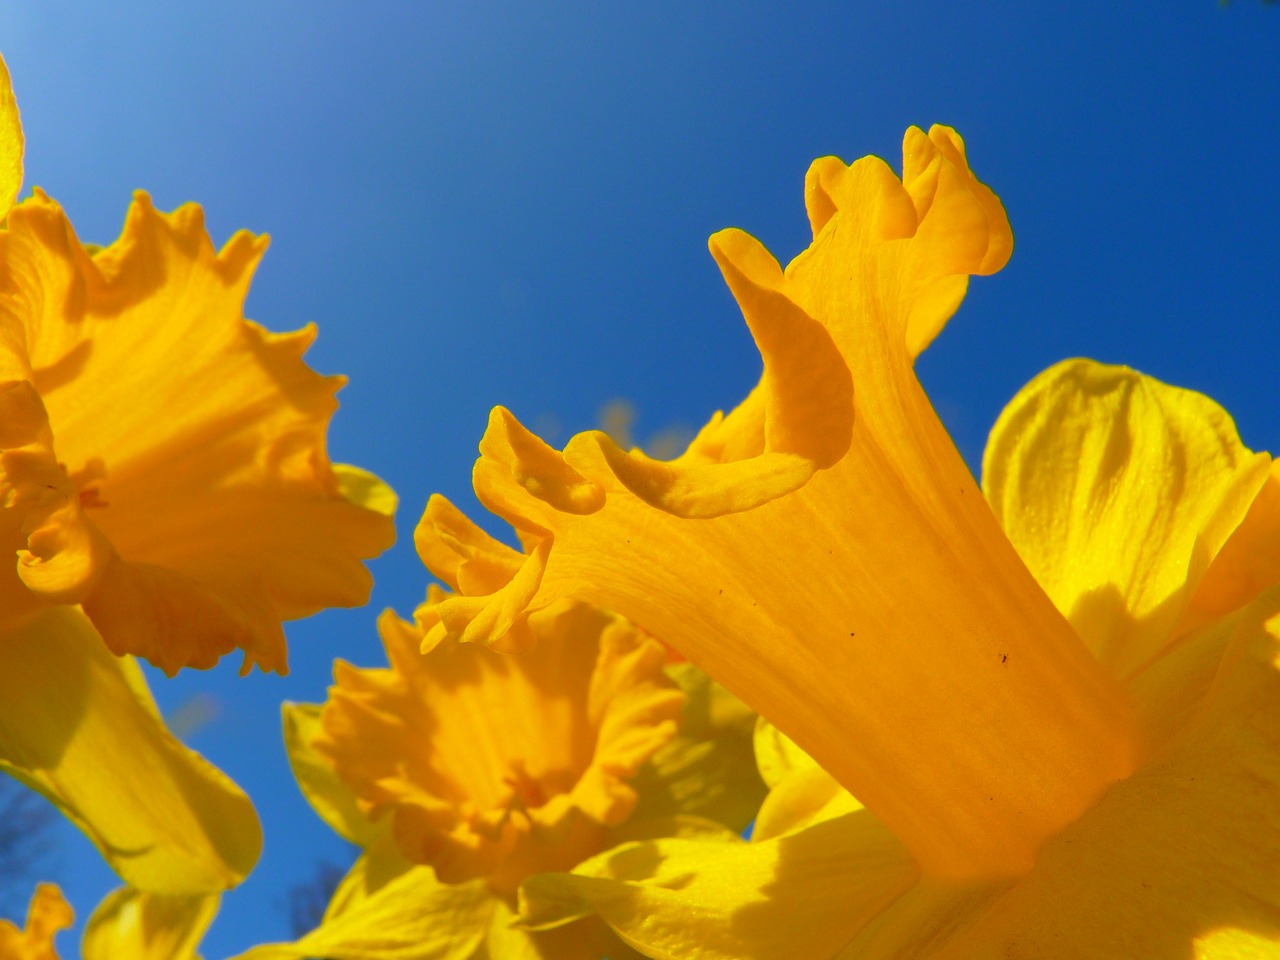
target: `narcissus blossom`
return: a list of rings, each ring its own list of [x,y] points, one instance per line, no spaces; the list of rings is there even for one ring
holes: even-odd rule
[[[994,430],[980,489],[942,427],[913,372],[913,362],[960,304],[970,276],[1000,270],[1013,246],[1002,205],[971,173],[959,136],[940,126],[906,133],[901,179],[878,159],[816,161],[805,182],[813,243],[784,269],[750,236],[733,229],[712,236],[711,249],[764,357],[761,384],[728,416],[716,415],[680,458],[662,463],[588,432],[555,451],[500,408],[492,414],[473,477],[480,501],[515,527],[526,552],[494,565],[474,549],[478,530],[439,497],[430,502],[417,541],[432,571],[460,586],[425,619],[426,646],[455,638],[526,649],[531,617],[570,598],[615,610],[679,650],[768,718],[789,747],[761,750],[773,789],[752,844],[682,838],[639,842],[523,884],[520,922],[539,930],[595,913],[642,953],[665,960],[818,957],[1229,957],[1280,932],[1280,887],[1274,877],[1280,826],[1280,676],[1276,675],[1280,513],[1268,456],[1247,451],[1216,404],[1125,370],[1073,360],[1042,375],[1015,400]]]
[[[0,569],[0,768],[45,794],[91,837],[123,879],[142,889],[172,894],[217,891],[240,881],[257,858],[262,838],[251,806],[242,791],[168,734],[128,653],[142,656],[170,674],[185,666],[208,667],[235,648],[244,652],[244,669],[286,670],[282,622],[331,606],[365,603],[372,582],[362,563],[392,543],[394,496],[377,478],[358,469],[329,464],[324,435],[341,379],[316,375],[301,358],[315,331],[272,334],[242,317],[243,301],[266,240],[241,231],[216,252],[195,205],[164,215],[139,193],[118,241],[102,249],[81,244],[61,208],[41,192],[9,209],[21,181],[22,132],[7,74],[0,72],[0,200],[8,218],[0,232],[0,543],[9,559]]]
[[[595,917],[535,933],[513,926],[518,886],[530,876],[564,870],[625,840],[655,836],[693,835],[736,836],[761,796],[748,760],[750,715],[688,665],[666,668],[664,648],[620,618],[568,601],[542,610],[528,621],[536,651],[523,655],[501,654],[479,645],[444,643],[423,655],[421,629],[387,612],[379,623],[390,667],[360,670],[339,661],[329,699],[322,707],[292,707],[285,712],[290,755],[300,784],[322,817],[367,851],[338,890],[322,926],[296,943],[259,946],[242,960],[327,956],[368,957],[399,955],[440,958],[523,957],[565,960],[636,956]],[[421,614],[441,601],[435,590]]]
[[[157,896],[126,887],[109,894],[96,908],[85,926],[79,955],[82,960],[199,960],[198,945],[217,911],[219,896]],[[72,925],[74,915],[58,887],[52,884],[40,884],[32,898],[24,931],[7,921],[0,920],[0,960],[60,960],[53,941],[57,933]]]

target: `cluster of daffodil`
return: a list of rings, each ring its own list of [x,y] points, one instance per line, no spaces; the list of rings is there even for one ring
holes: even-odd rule
[[[1209,399],[1122,368],[1072,359],[1037,376],[994,425],[977,485],[923,394],[912,365],[961,303],[970,276],[998,272],[1013,248],[1002,204],[971,172],[956,133],[907,131],[900,178],[880,159],[815,161],[804,184],[814,241],[785,269],[751,236],[728,229],[709,244],[764,359],[761,382],[729,415],[716,414],[679,457],[659,462],[593,431],[553,450],[502,408],[493,411],[473,476],[479,501],[513,527],[518,549],[492,538],[443,498],[431,497],[413,540],[436,585],[409,623],[388,612],[377,622],[389,666],[369,669],[338,662],[326,703],[286,706],[284,734],[296,779],[319,817],[363,851],[311,934],[244,952],[240,960],[625,960],[863,960],[867,958],[1235,958],[1280,956],[1280,468],[1243,446],[1228,415]],[[164,729],[133,656],[171,673],[241,650],[245,668],[286,669],[281,621],[367,599],[365,560],[390,546],[395,496],[372,474],[328,462],[323,437],[340,380],[316,375],[301,360],[314,331],[272,335],[242,317],[242,302],[264,241],[242,232],[215,252],[194,206],[161,215],[139,194],[119,240],[101,250],[80,244],[60,208],[41,192],[13,206],[21,180],[22,132],[5,75],[0,103],[0,473],[0,531],[15,563],[0,575],[0,767],[50,799],[91,838],[126,884],[97,907],[83,933],[84,960],[190,960],[225,891],[249,873],[261,833],[246,795]],[[56,886],[39,886],[24,928],[0,921],[0,960],[54,960],[54,937],[73,917]]]

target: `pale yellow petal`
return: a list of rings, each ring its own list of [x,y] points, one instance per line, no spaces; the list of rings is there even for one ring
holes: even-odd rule
[[[15,200],[22,184],[24,143],[18,108],[6,64],[0,58],[0,220],[4,219]]]
[[[984,487],[999,521],[1042,586],[1103,664],[1117,675],[1128,675],[1160,652],[1214,556],[1241,522],[1268,474],[1269,457],[1245,449],[1227,412],[1203,395],[1172,387],[1128,369],[1072,359],[1048,369],[1019,392],[994,426],[984,460]]]
[[[387,837],[378,839],[360,855],[336,888],[325,911],[323,919],[329,921],[353,909],[365,900],[376,894],[390,883],[405,874],[421,868],[405,859],[391,839]]]
[[[823,823],[791,836],[760,843],[671,840],[625,845],[594,858],[567,874],[545,874],[529,878],[521,888],[521,917],[531,928],[548,929],[595,913],[646,956],[667,960],[819,960],[832,957],[868,920],[915,882],[919,872],[902,846],[864,811]]]
[[[0,638],[0,767],[47,796],[94,842],[113,869],[130,885],[161,894],[215,893],[239,883],[256,862],[261,846],[261,831],[250,800],[229,779],[175,739],[164,726],[134,662],[111,655],[84,616],[73,607],[53,607]]]
[[[338,834],[356,846],[366,848],[388,833],[388,823],[374,823],[360,809],[353,791],[336,775],[331,763],[314,751],[313,742],[320,729],[321,704],[285,703],[282,707],[285,746],[292,772],[299,788],[319,817]]]
[[[453,885],[439,883],[428,868],[418,868],[395,879],[373,895],[325,921],[320,927],[292,943],[277,943],[258,946],[236,956],[236,960],[304,960],[318,956],[334,960],[470,960],[486,937],[496,902],[482,881]]]
[[[1280,956],[1280,936],[1274,935],[1270,936],[1237,929],[1229,928],[1212,932],[1197,938],[1194,943],[1194,960],[1274,960]]]
[[[1268,479],[1259,492],[1244,519],[1213,559],[1195,592],[1176,632],[1182,632],[1238,609],[1266,588],[1280,583],[1280,461],[1273,461]]]
[[[147,893],[126,887],[109,894],[97,907],[86,925],[81,944],[81,960],[200,960],[198,945],[218,911],[219,895],[191,896],[165,896]]]

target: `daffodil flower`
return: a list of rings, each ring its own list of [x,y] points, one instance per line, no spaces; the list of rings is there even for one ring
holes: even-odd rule
[[[683,838],[644,841],[603,853],[570,871],[527,878],[521,888],[520,923],[535,931],[599,915],[636,949],[663,960],[921,957],[1242,957],[1280,932],[1280,889],[1273,872],[1280,824],[1280,679],[1277,670],[1280,495],[1267,456],[1243,448],[1226,413],[1206,399],[1121,369],[1072,360],[1041,375],[1006,410],[990,439],[981,490],[942,427],[913,372],[913,362],[959,305],[971,276],[999,271],[1013,247],[1002,205],[973,175],[954,130],[907,131],[901,179],[878,159],[816,161],[804,185],[814,242],[784,269],[750,236],[733,229],[712,236],[711,249],[764,357],[761,383],[732,413],[715,416],[681,457],[662,463],[588,432],[553,450],[501,408],[493,411],[473,477],[480,501],[515,527],[526,553],[497,567],[473,549],[477,530],[440,497],[430,501],[417,541],[429,567],[461,588],[425,621],[427,647],[453,637],[521,649],[538,611],[571,598],[614,610],[679,650],[770,720],[786,744],[759,751],[773,789],[751,844]]]
[[[97,907],[86,923],[80,949],[81,960],[201,960],[196,948],[216,914],[220,897],[216,895],[161,896],[126,887],[112,892]],[[74,919],[73,911],[55,884],[40,884],[32,898],[24,929],[0,919],[0,960],[60,960],[54,942],[57,933],[70,927]]]
[[[140,889],[178,895],[222,890],[245,877],[262,844],[255,814],[241,790],[169,735],[129,654],[142,656],[170,674],[185,666],[207,667],[238,647],[246,669],[286,670],[282,622],[331,606],[365,603],[372,581],[361,563],[392,543],[394,496],[375,476],[328,462],[323,439],[341,379],[317,375],[300,359],[315,330],[275,335],[244,319],[241,308],[266,239],[242,232],[215,252],[195,205],[162,215],[141,194],[133,201],[120,240],[102,249],[81,245],[61,209],[42,192],[10,209],[21,182],[22,132],[7,73],[0,71],[0,199],[8,219],[0,233],[0,541],[11,559],[0,570],[0,767],[47,796],[88,835],[125,880]]]
[[[286,708],[286,737],[295,774],[318,814],[366,852],[336,892],[322,926],[295,943],[260,946],[240,960],[288,960],[319,955],[374,959],[393,955],[418,960],[469,960],[483,957],[591,960],[636,956],[600,920],[590,916],[541,933],[514,926],[518,886],[530,876],[565,870],[628,839],[685,835],[732,837],[747,823],[762,792],[749,758],[751,715],[689,665],[667,665],[664,647],[619,618],[573,602],[544,609],[528,621],[537,652],[510,656],[476,645],[442,644],[423,655],[421,627],[385,613],[379,624],[390,667],[361,670],[339,661],[327,703]],[[434,588],[418,619],[427,618],[443,596]]]

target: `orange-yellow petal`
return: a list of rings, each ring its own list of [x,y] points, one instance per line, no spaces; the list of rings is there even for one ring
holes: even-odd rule
[[[71,926],[74,920],[74,913],[56,885],[46,883],[38,885],[29,905],[25,928],[20,929],[8,920],[0,919],[0,960],[59,960],[53,941],[58,932]]]
[[[12,206],[20,189],[23,177],[23,164],[24,142],[19,113],[6,64],[0,57],[0,220],[2,220]]]
[[[372,581],[360,562],[386,548],[394,537],[385,488],[372,477],[332,468],[325,451],[325,431],[342,378],[318,376],[301,360],[315,329],[274,335],[242,317],[242,304],[266,240],[241,232],[215,253],[195,205],[161,215],[141,193],[131,207],[120,240],[94,253],[80,244],[60,208],[40,192],[12,210],[0,247],[4,268],[0,299],[0,379],[24,406],[28,435],[20,446],[5,437],[3,475],[8,509],[20,511],[24,536],[18,572],[31,591],[52,603],[80,602],[113,651],[138,653],[171,674],[184,665],[207,667],[233,648],[245,651],[245,665],[283,671],[287,662],[280,623],[330,606],[363,604]]]
[[[1164,384],[1129,369],[1070,359],[1040,374],[1011,401],[993,428],[984,460],[984,490],[1002,526],[1038,580],[1098,659],[1117,676],[1128,676],[1162,650],[1211,561],[1241,521],[1268,474],[1269,457],[1245,449],[1227,412],[1203,395]]]
[[[229,779],[175,739],[165,727],[135,662],[111,654],[79,609],[54,606],[0,636],[0,767],[45,795],[93,841],[112,868],[128,883],[143,890],[168,894],[216,893],[236,884],[246,876],[261,852],[261,831],[251,802]]]
[[[866,158],[847,167],[821,160],[805,194],[816,234],[812,245],[783,270],[757,242],[737,230],[713,236],[712,251],[762,351],[766,375],[740,408],[712,419],[685,456],[664,464],[618,449],[602,434],[579,434],[558,454],[498,408],[491,417],[473,479],[480,501],[515,526],[528,550],[524,565],[500,587],[441,604],[441,634],[501,643],[528,612],[569,596],[618,612],[677,649],[785,731],[905,841],[932,874],[957,876],[1014,875],[1030,866],[1038,843],[1073,819],[1134,764],[1132,723],[1125,693],[1097,664],[1030,574],[1000,529],[914,376],[912,361],[956,306],[964,277],[1000,269],[1012,248],[1009,227],[998,202],[971,172],[954,131],[907,132],[901,181],[880,159]],[[447,567],[440,541],[423,555],[433,567]]]
[[[1221,947],[1267,941],[1269,957],[1280,947],[1280,889],[1275,870],[1280,852],[1280,595],[1272,589],[1234,617],[1226,650],[1194,717],[1153,761],[1107,793],[1089,813],[1046,844],[1032,873],[981,912],[946,948],[930,956],[940,960],[983,957],[1013,958],[1084,957],[1099,960],[1128,958],[1247,957],[1248,953],[1206,952],[1215,941]]]
[[[354,793],[364,813],[389,817],[402,852],[413,861],[431,864],[448,883],[484,876],[495,890],[513,892],[522,876],[539,869],[565,869],[599,849],[606,830],[630,816],[638,797],[629,782],[643,762],[674,736],[682,697],[662,673],[663,649],[618,618],[572,603],[534,615],[532,629],[539,645],[536,654],[518,657],[495,653],[482,646],[443,644],[421,655],[422,632],[388,612],[379,623],[391,668],[361,671],[339,661],[314,747]]]

